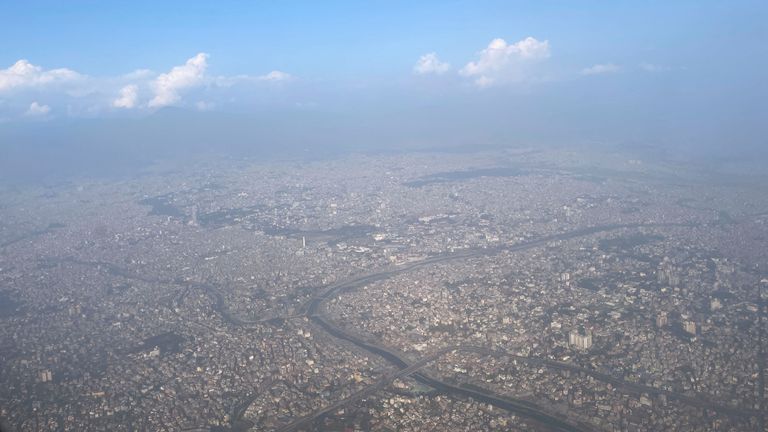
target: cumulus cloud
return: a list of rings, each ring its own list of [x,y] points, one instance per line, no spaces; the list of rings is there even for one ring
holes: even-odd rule
[[[34,65],[22,58],[7,69],[0,69],[0,92],[8,91],[19,88],[36,87],[44,86],[57,83],[71,82],[82,78],[83,76],[72,70],[64,68],[45,70],[41,66]]]
[[[153,81],[152,85],[155,96],[149,101],[149,107],[160,107],[170,105],[179,101],[181,91],[188,88],[200,85],[204,82],[204,76],[207,65],[208,54],[204,53],[200,53],[195,56],[187,60],[185,64],[173,68],[167,73],[161,74]]]
[[[131,84],[132,85],[127,85],[121,88],[120,93],[118,98],[113,101],[112,106],[118,108],[126,108],[128,109],[136,107],[138,99],[138,86]]]
[[[431,52],[421,56],[414,67],[414,73],[421,75],[432,74],[442,74],[446,72],[451,68],[449,63],[440,61],[440,60],[435,52]]]
[[[618,72],[621,70],[620,66],[610,63],[604,64],[596,64],[592,66],[582,69],[581,74],[584,75],[592,75],[609,74]]]
[[[262,75],[243,75],[211,76],[207,74],[208,54],[199,53],[180,65],[170,68],[161,74],[147,69],[138,69],[128,73],[109,76],[87,76],[66,68],[50,69],[35,65],[26,60],[20,60],[5,69],[0,69],[0,99],[10,103],[0,105],[0,116],[9,115],[14,118],[25,115],[42,115],[51,110],[70,116],[91,116],[117,109],[136,109],[157,108],[170,105],[183,105],[203,110],[210,110],[231,102],[241,96],[238,90],[229,90],[234,86],[277,85],[296,79],[291,74],[276,69]],[[47,105],[37,104],[27,109],[29,102],[44,97]]]
[[[26,113],[27,116],[43,116],[49,113],[51,109],[48,105],[42,105],[35,101],[31,103]]]
[[[483,88],[501,82],[521,82],[530,79],[530,65],[550,57],[550,50],[548,41],[540,41],[532,37],[528,37],[512,44],[508,44],[504,39],[499,38],[492,40],[486,48],[479,52],[477,60],[468,63],[459,71],[460,75],[474,79],[474,83]]]

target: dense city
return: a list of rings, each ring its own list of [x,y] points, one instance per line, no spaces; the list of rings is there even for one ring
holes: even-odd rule
[[[682,165],[614,152],[588,154],[578,151],[518,148],[467,153],[421,152],[346,155],[319,160],[203,160],[185,165],[156,165],[138,177],[115,180],[76,180],[42,186],[0,187],[0,429],[12,431],[62,430],[275,431],[451,431],[655,431],[662,430],[741,431],[766,430],[766,339],[768,304],[768,205],[764,179],[736,174],[727,182]]]

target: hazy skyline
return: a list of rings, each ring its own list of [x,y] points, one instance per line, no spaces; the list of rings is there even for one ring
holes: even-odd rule
[[[768,172],[767,1],[507,1],[495,0],[245,1],[13,0],[0,3],[0,431],[373,431],[584,432],[593,431],[768,431]]]
[[[127,2],[114,3],[41,1],[0,5],[0,135],[8,161],[17,153],[8,147],[33,145],[102,147],[107,153],[119,143],[142,139],[144,144],[181,145],[184,138],[210,146],[269,147],[398,149],[449,146],[583,144],[649,146],[665,150],[721,154],[761,152],[765,142],[766,92],[761,82],[768,71],[764,47],[766,7],[763,2],[583,3],[461,2],[365,2],[222,4]],[[163,108],[181,109],[170,117],[188,116],[181,129],[156,117]]]

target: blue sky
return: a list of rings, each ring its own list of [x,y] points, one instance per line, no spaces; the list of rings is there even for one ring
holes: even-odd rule
[[[357,118],[362,123],[391,117],[390,128],[399,117],[419,130],[456,127],[419,113],[429,111],[465,121],[463,133],[471,137],[487,118],[500,131],[504,120],[517,118],[524,137],[545,139],[538,131],[585,139],[665,140],[734,139],[757,145],[765,109],[767,62],[766,2],[658,1],[633,2],[391,1],[152,2],[32,1],[0,3],[0,124],[149,116],[164,106],[194,111],[228,113],[276,111],[315,111]],[[510,128],[496,137],[504,140],[515,131]],[[419,133],[402,139],[418,140]]]
[[[454,64],[465,61],[494,38],[503,38],[511,42],[528,36],[551,41],[561,63],[575,65],[608,61],[702,63],[710,53],[706,46],[748,51],[761,41],[748,39],[766,35],[762,29],[765,7],[759,3],[692,1],[658,2],[535,2],[443,1],[403,2],[393,1],[339,2],[164,2],[34,1],[4,2],[0,9],[0,59],[6,66],[23,57],[46,67],[66,67],[94,75],[113,75],[144,68],[162,71],[202,51],[213,56],[212,71],[231,74],[256,73],[263,70],[286,69],[297,75],[332,79],[360,75],[387,76],[409,68],[418,54],[436,51]]]

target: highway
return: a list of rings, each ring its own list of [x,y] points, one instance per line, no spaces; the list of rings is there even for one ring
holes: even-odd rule
[[[503,245],[491,248],[469,249],[435,256],[398,266],[364,274],[329,286],[323,292],[309,300],[304,306],[301,311],[323,330],[340,339],[346,340],[367,351],[385,358],[403,371],[413,367],[398,354],[385,347],[368,342],[340,328],[319,313],[323,303],[340,290],[346,288],[355,288],[427,265],[485,255],[492,255],[504,251],[515,252],[545,245],[550,242],[561,241],[613,230],[647,227],[674,226],[692,226],[688,224],[676,224],[615,224],[586,228],[539,238],[510,245]],[[533,419],[548,425],[554,430],[571,431],[584,431],[589,429],[582,425],[574,425],[554,415],[548,413],[530,402],[499,396],[490,391],[480,391],[452,385],[418,372],[414,377],[418,381],[445,392],[470,397]],[[373,393],[384,385],[386,379],[368,388],[363,390],[314,413],[292,422],[282,430],[292,430],[345,405]]]
[[[387,374],[373,385],[368,386],[363,389],[353,393],[345,398],[312,413],[295,420],[289,424],[279,429],[278,432],[285,432],[294,431],[303,426],[307,425],[312,421],[361,399],[368,397],[376,392],[385,388],[396,379],[409,375],[421,368],[430,362],[451,351],[454,351],[454,347],[442,349],[396,372]]]
[[[712,410],[734,416],[756,416],[761,415],[761,410],[748,409],[729,406],[716,403],[698,396],[694,397],[680,393],[638,383],[626,381],[604,373],[572,364],[544,358],[516,355],[503,350],[493,350],[486,347],[472,346],[458,346],[453,351],[476,352],[482,354],[496,356],[502,356],[516,360],[520,362],[538,366],[544,366],[552,369],[563,370],[590,376],[600,381],[608,383],[616,387],[635,394],[647,393],[653,395],[664,395],[671,399],[676,399],[689,405]]]
[[[747,416],[760,415],[759,411],[722,405],[699,397],[695,397],[627,381],[593,370],[549,359],[518,356],[506,352],[475,346],[456,346],[444,348],[413,363],[391,349],[365,340],[339,327],[320,312],[324,303],[342,289],[353,289],[428,265],[486,255],[491,255],[505,251],[511,252],[520,251],[556,242],[613,230],[652,227],[675,226],[693,226],[689,224],[614,224],[571,231],[509,245],[503,245],[491,248],[467,249],[435,256],[394,267],[389,267],[354,277],[328,286],[304,304],[295,316],[309,317],[313,323],[334,337],[347,341],[369,352],[380,356],[396,366],[399,370],[385,376],[376,383],[350,395],[319,410],[297,419],[279,430],[284,431],[296,430],[327,414],[373,394],[387,387],[394,379],[410,375],[418,381],[446,393],[475,399],[532,419],[559,431],[588,431],[591,427],[581,424],[575,425],[560,417],[549,413],[531,402],[498,395],[488,390],[474,389],[452,385],[418,371],[430,362],[451,351],[472,351],[487,355],[504,355],[522,362],[585,374],[602,381],[635,393],[662,394],[690,405],[713,410],[735,416]],[[212,285],[176,280],[161,280],[138,275],[110,263],[82,261],[69,258],[49,260],[53,262],[63,262],[100,267],[113,274],[132,279],[201,289],[213,297],[215,303],[214,308],[225,321],[234,326],[245,326],[269,321],[277,317],[267,317],[254,321],[246,321],[232,315],[226,308],[222,297]],[[238,417],[242,417],[243,409]]]
[[[455,386],[417,371],[430,361],[449,351],[472,351],[496,355],[503,354],[524,362],[586,374],[594,378],[636,393],[662,394],[690,405],[710,409],[734,416],[760,415],[753,410],[716,404],[710,401],[636,383],[628,382],[600,372],[552,360],[518,356],[481,347],[460,346],[443,349],[411,365],[399,354],[383,346],[369,342],[337,326],[320,313],[323,303],[334,296],[341,289],[355,288],[421,267],[438,263],[486,255],[492,255],[503,251],[515,252],[545,245],[551,242],[561,241],[613,230],[670,226],[691,227],[693,224],[669,223],[665,224],[615,224],[581,229],[513,244],[481,249],[470,249],[444,254],[362,275],[330,285],[318,295],[309,300],[300,311],[326,332],[340,339],[346,340],[367,351],[381,356],[399,368],[399,372],[391,377],[386,377],[375,384],[315,412],[294,421],[279,430],[292,431],[331,412],[370,395],[383,388],[395,378],[412,374],[417,381],[444,392],[472,398],[535,420],[556,430],[567,431],[590,431],[589,425],[576,425],[550,413],[530,402],[497,395],[491,391]]]

